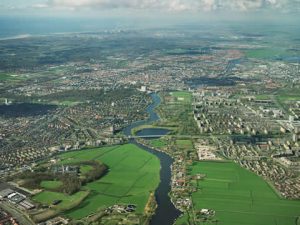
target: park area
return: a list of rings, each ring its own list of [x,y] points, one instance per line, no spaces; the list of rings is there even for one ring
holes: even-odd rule
[[[50,205],[55,200],[61,200],[61,203],[52,207],[53,210],[69,209],[64,214],[75,219],[79,219],[87,216],[99,210],[113,205],[117,203],[132,204],[137,205],[137,213],[142,213],[150,195],[150,192],[155,190],[159,182],[160,161],[157,157],[143,150],[132,144],[125,144],[127,145],[114,146],[85,150],[69,152],[59,155],[60,160],[59,164],[70,164],[79,163],[84,161],[95,160],[105,164],[109,169],[108,173],[100,179],[89,183],[81,187],[82,190],[72,195],[67,195],[52,191],[44,191],[34,197],[35,200],[43,204]],[[49,182],[45,181],[42,185],[49,188],[59,185],[59,183]],[[83,169],[87,171],[91,168],[87,167]],[[80,202],[77,201],[79,198]]]
[[[198,128],[193,116],[192,96],[192,92],[182,91],[177,91],[173,92],[164,92],[160,93],[160,97],[162,98],[162,102],[156,110],[158,113],[161,119],[157,124],[159,126],[169,128],[173,130],[175,134],[182,135],[194,135],[199,133]]]
[[[193,165],[191,173],[194,175],[199,174],[206,174],[205,178],[198,180],[198,191],[192,195],[194,207],[195,210],[210,209],[216,211],[215,217],[217,224],[222,225],[297,225],[297,218],[300,214],[300,201],[281,199],[271,187],[262,178],[232,162],[198,162]],[[209,223],[201,223],[204,224],[211,224]]]

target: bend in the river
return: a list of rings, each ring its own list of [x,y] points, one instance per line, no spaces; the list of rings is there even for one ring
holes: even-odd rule
[[[175,208],[170,198],[169,193],[171,190],[171,166],[174,160],[170,156],[165,153],[157,151],[141,144],[136,142],[134,139],[130,141],[138,146],[142,149],[151,153],[157,156],[160,160],[161,167],[160,174],[160,182],[155,192],[155,195],[158,206],[155,212],[155,214],[150,221],[150,225],[172,225],[179,216],[181,214],[179,210]],[[157,113],[153,110],[160,104],[161,100],[159,96],[155,93],[152,93],[151,96],[153,103],[148,106],[146,110],[149,115],[147,120],[135,122],[122,130],[126,136],[131,136],[131,130],[136,127],[143,125],[152,123],[160,119]]]

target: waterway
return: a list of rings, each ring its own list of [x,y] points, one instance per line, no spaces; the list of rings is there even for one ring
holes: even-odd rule
[[[7,118],[18,117],[26,117],[44,115],[49,113],[54,110],[58,107],[54,105],[50,105],[31,103],[16,103],[18,104],[14,104],[6,105],[0,104],[0,116],[9,117]]]
[[[163,136],[169,133],[171,130],[166,129],[162,128],[147,128],[140,130],[136,132],[136,136],[144,137],[147,136],[155,136],[160,135],[158,136]],[[148,137],[145,139],[155,139],[158,137]]]
[[[136,142],[134,139],[130,141],[135,144],[142,149],[158,157],[160,161],[161,166],[160,175],[160,182],[155,192],[155,195],[158,206],[154,215],[151,220],[150,225],[172,225],[176,219],[181,215],[180,211],[174,207],[169,196],[169,192],[171,191],[171,166],[174,160],[170,156],[162,152],[157,151],[141,144]],[[160,97],[156,93],[152,93],[151,96],[152,100],[152,104],[148,106],[146,110],[149,115],[148,119],[143,121],[138,121],[133,123],[124,129],[123,132],[125,135],[130,136],[132,129],[139,126],[144,125],[150,124],[160,119],[156,112],[153,110],[160,104],[161,100]],[[151,130],[152,135],[162,135],[159,133],[155,133],[155,129]]]

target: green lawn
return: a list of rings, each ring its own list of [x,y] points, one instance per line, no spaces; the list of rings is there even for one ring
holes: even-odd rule
[[[81,175],[82,173],[83,175],[87,173],[92,170],[93,170],[93,167],[89,165],[81,165],[80,168]]]
[[[283,56],[289,55],[288,54],[285,50],[280,48],[269,47],[267,48],[255,49],[247,50],[246,52],[246,56],[250,58],[267,59]]]
[[[109,166],[109,173],[99,180],[88,184],[82,188],[90,191],[90,195],[77,207],[67,212],[68,216],[78,219],[86,216],[104,207],[110,206],[116,203],[131,203],[137,205],[137,211],[141,213],[143,211],[148,199],[150,191],[154,191],[158,185],[159,181],[160,162],[157,157],[143,150],[132,144],[118,146],[101,148],[71,152],[60,155],[61,161],[62,164],[92,160],[98,160]],[[52,197],[51,199],[56,199]]]
[[[0,73],[0,81],[15,81],[24,80],[27,79],[23,76],[16,75],[14,74],[10,74]]]
[[[11,76],[7,74],[0,73],[0,81],[8,80],[11,79]]]
[[[51,190],[59,188],[62,184],[62,182],[60,181],[42,181],[40,185],[41,187],[47,189]]]
[[[256,100],[270,100],[270,95],[264,94],[260,94],[262,95],[258,95],[254,96],[256,97]]]
[[[62,101],[52,101],[49,103],[57,105],[70,106],[74,106],[79,104],[82,102],[75,101],[71,101],[66,100]]]
[[[167,146],[167,141],[162,139],[154,139],[149,141],[150,145],[154,147],[155,148],[162,148],[166,146]]]
[[[43,204],[50,205],[52,205],[53,201],[57,200],[61,200],[62,202],[55,206],[54,208],[63,210],[72,208],[73,205],[77,205],[87,194],[87,191],[81,191],[76,193],[72,195],[67,195],[62,193],[49,191],[44,191],[34,196],[33,199],[34,200]]]
[[[170,93],[172,96],[177,98],[177,101],[181,101],[185,103],[191,103],[192,99],[192,94],[191,92],[183,91],[178,91]]]
[[[289,101],[300,101],[300,92],[299,88],[284,88],[286,89],[282,89],[277,93],[276,97],[279,102],[279,103],[284,104]]]
[[[277,97],[280,102],[291,101],[300,101],[300,95],[281,95]]]
[[[193,149],[193,142],[190,140],[176,140],[176,146],[177,144],[178,148],[185,149]]]
[[[176,92],[161,93],[160,95],[162,96],[163,102],[157,109],[157,111],[161,119],[159,122],[159,126],[165,127],[169,127],[174,130],[173,134],[191,135],[195,135],[199,134],[199,130],[195,121],[194,118],[192,102],[192,93],[185,91],[174,91]],[[178,101],[178,97],[183,99]]]
[[[260,177],[250,172],[236,164],[231,162],[197,162],[192,168],[192,174],[197,174],[199,173],[206,174],[207,177],[203,180],[198,181],[198,191],[192,195],[195,209],[198,210],[204,208],[212,209],[216,211],[216,219],[219,219],[218,225],[296,225],[296,217],[300,215],[300,201],[285,200],[280,198],[268,184]]]

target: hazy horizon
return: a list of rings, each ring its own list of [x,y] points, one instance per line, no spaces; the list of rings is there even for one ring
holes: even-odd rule
[[[180,26],[195,26],[204,24],[208,26],[214,26],[218,24],[233,24],[238,23],[263,25],[268,26],[276,26],[297,25],[299,21],[298,15],[300,11],[300,0],[196,0],[120,0],[31,0],[26,1],[16,0],[2,0],[0,4],[0,15],[1,37],[7,37],[19,35],[47,34],[51,33],[70,32],[91,32],[106,29],[136,29],[159,28],[170,28]]]

